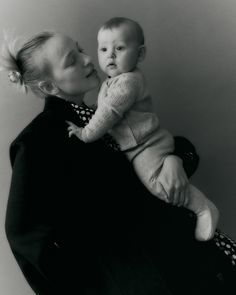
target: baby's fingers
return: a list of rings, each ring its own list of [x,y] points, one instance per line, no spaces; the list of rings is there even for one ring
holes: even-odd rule
[[[70,137],[75,134],[73,131],[70,131],[68,135]]]
[[[67,131],[68,129],[68,133],[69,137],[70,137],[76,133],[76,129],[73,127],[68,127]]]
[[[70,121],[66,121],[66,123],[70,126],[67,128],[72,127],[77,128],[78,126]]]
[[[78,132],[78,127],[73,123],[69,121],[66,121],[67,125],[68,123],[69,125],[67,129],[69,133],[68,136],[69,134],[69,138],[70,137],[75,134],[76,134],[77,130]]]
[[[78,129],[76,127],[70,126],[66,129],[69,131],[76,131]]]

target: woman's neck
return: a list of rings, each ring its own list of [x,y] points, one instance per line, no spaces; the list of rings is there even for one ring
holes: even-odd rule
[[[77,105],[81,105],[83,103],[84,97],[86,95],[82,94],[84,95],[71,96],[62,94],[58,94],[60,95],[56,95],[62,99],[64,99],[66,101],[77,104]]]

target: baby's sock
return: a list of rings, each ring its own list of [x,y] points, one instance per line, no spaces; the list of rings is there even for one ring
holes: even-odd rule
[[[196,225],[195,234],[196,239],[200,241],[206,241],[211,239],[214,235],[218,222],[219,216],[219,212],[215,205],[199,190],[194,186],[190,184],[190,189],[189,200],[188,204],[186,207],[195,213],[197,217],[197,221]]]

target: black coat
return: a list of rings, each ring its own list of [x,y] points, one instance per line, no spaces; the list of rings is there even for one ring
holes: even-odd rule
[[[87,145],[74,137],[68,138],[66,119],[81,124],[70,104],[56,97],[47,97],[44,110],[21,133],[11,145],[10,156],[12,167],[12,178],[6,217],[6,232],[11,248],[20,267],[31,287],[38,295],[95,294],[111,295],[122,294],[126,295],[205,294],[214,287],[217,295],[226,290],[226,284],[221,269],[223,260],[212,242],[204,243],[196,242],[194,236],[195,218],[186,210],[168,206],[149,194],[137,178],[130,164],[123,154],[106,146],[102,140]],[[185,146],[179,146],[176,153],[183,158],[188,174],[192,173],[197,163],[197,155],[193,153],[181,153]]]

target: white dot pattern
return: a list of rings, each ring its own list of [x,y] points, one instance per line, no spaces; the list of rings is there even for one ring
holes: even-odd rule
[[[236,266],[236,242],[224,233],[217,229],[214,237],[214,241],[217,246],[221,250],[225,253],[230,260],[231,264],[234,266]]]
[[[71,103],[71,105],[76,113],[77,113],[79,117],[82,122],[83,126],[86,126],[89,122],[89,121],[92,117],[94,115],[95,111],[87,106],[86,104],[81,104],[83,105],[79,106],[73,103]],[[111,135],[107,134],[105,134],[102,139],[105,143],[105,145],[111,148],[116,151],[120,151],[120,146],[115,141]]]

